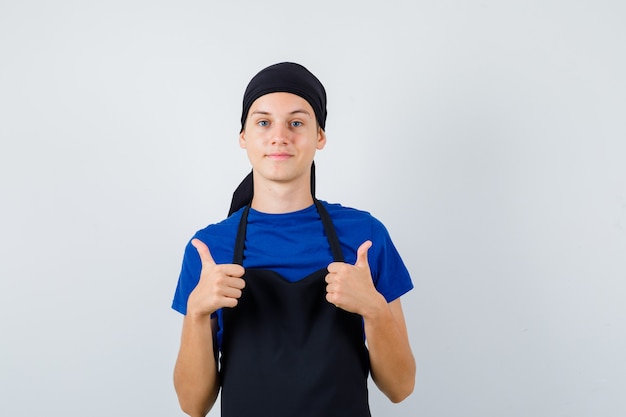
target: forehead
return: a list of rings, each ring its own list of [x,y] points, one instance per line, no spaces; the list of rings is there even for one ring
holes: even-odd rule
[[[249,113],[252,113],[256,111],[270,112],[292,112],[298,110],[305,110],[314,118],[314,110],[307,100],[295,94],[286,92],[274,92],[262,96],[256,99],[251,105]]]

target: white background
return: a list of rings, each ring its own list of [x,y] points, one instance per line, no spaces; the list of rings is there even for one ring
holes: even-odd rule
[[[250,166],[237,141],[242,94],[249,79],[263,67],[286,59],[304,64],[322,80],[329,94],[328,145],[317,157],[319,198],[368,210],[386,224],[412,274],[416,289],[402,299],[418,368],[415,394],[394,406],[372,388],[372,408],[374,416],[621,417],[626,415],[626,8],[624,1],[471,1],[299,2],[274,0],[242,2],[116,0],[110,1],[1,1],[0,8],[0,416],[181,416],[171,381],[182,318],[170,308],[185,244],[196,230],[225,217],[233,190]]]

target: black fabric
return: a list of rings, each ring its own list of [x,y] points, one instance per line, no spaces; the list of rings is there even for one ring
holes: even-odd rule
[[[253,196],[253,172],[251,171],[243,180],[236,189],[233,193],[233,195],[228,215],[229,216],[243,207],[250,204],[252,200]]]
[[[221,411],[223,417],[271,416],[276,417],[369,417],[367,382],[369,371],[369,356],[364,342],[361,316],[340,309],[327,302],[325,277],[327,269],[323,268],[296,282],[289,282],[272,270],[247,269],[244,276],[246,286],[236,307],[223,310],[223,337],[221,363],[222,390],[221,395]],[[315,200],[336,262],[343,259],[334,228],[324,207]],[[233,263],[242,264],[248,209],[243,212],[238,233]]]
[[[236,189],[233,194],[228,214],[229,216],[240,209],[251,203],[254,194],[253,189],[253,172],[251,171],[243,180]],[[311,194],[315,197],[315,185],[316,181],[315,174],[315,165],[313,161],[311,168],[311,178],[310,182],[311,186]]]
[[[295,94],[307,100],[313,109],[317,120],[321,128],[325,130],[325,125],[327,114],[326,103],[327,99],[324,87],[318,79],[307,69],[303,66],[299,64],[288,62],[284,62],[269,66],[255,75],[249,83],[244,93],[242,114],[241,119],[241,131],[243,131],[249,110],[253,102],[260,97],[267,94],[277,92],[286,92]]]
[[[323,206],[320,201],[314,198],[314,202],[316,206],[319,215],[324,227],[333,256],[334,262],[344,262],[344,259],[340,244],[333,224],[330,216],[327,211]]]

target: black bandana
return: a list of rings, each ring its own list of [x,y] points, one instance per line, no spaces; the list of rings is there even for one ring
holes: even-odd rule
[[[244,94],[241,122],[241,131],[243,131],[249,110],[254,101],[260,97],[267,94],[277,92],[288,92],[299,96],[303,98],[310,104],[314,111],[317,121],[322,129],[325,130],[325,125],[327,113],[326,106],[326,93],[324,88],[320,81],[309,71],[301,65],[295,63],[283,62],[268,67],[262,70],[254,76],[248,85]]]

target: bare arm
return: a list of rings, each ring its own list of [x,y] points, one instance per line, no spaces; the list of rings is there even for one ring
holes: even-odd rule
[[[207,246],[195,238],[192,243],[197,250],[202,262],[202,268],[198,284],[190,294],[187,304],[187,313],[183,321],[181,342],[174,372],[174,384],[181,408],[187,414],[193,417],[204,417],[215,403],[220,387],[217,359],[216,337],[217,323],[210,315],[220,308],[236,306],[246,282],[241,278],[245,272],[242,266],[233,264],[216,264],[213,259]]]
[[[416,369],[414,358],[410,348],[402,307],[399,298],[389,303],[376,289],[373,283],[367,257],[367,253],[371,245],[371,241],[367,241],[358,248],[356,265],[338,262],[331,263],[328,267],[329,273],[326,278],[327,286],[327,301],[347,311],[359,314],[364,318],[364,327],[369,350],[372,377],[378,388],[393,402],[400,402],[413,392]]]
[[[364,315],[365,330],[369,351],[372,377],[378,388],[393,402],[401,402],[413,392],[415,380],[416,368],[415,361],[410,347],[400,298],[389,303],[380,304],[380,308],[374,311],[366,317]]]
[[[185,413],[193,417],[204,417],[215,403],[220,388],[217,366],[217,359],[213,331],[215,325],[209,316],[194,317],[189,314],[184,317],[180,348],[175,367],[174,376],[174,384],[181,408]]]

